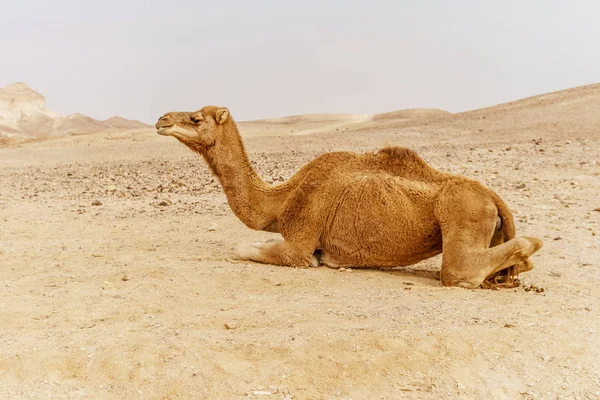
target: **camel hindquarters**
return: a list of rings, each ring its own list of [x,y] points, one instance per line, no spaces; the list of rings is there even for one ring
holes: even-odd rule
[[[542,241],[536,238],[528,237],[516,237],[505,242],[500,241],[496,234],[498,211],[492,199],[483,191],[470,182],[462,182],[453,184],[444,190],[439,199],[436,208],[436,213],[441,226],[443,249],[441,275],[441,281],[444,286],[458,286],[472,288],[479,287],[488,276],[516,264],[521,273],[532,268],[532,263],[526,259],[542,247]]]

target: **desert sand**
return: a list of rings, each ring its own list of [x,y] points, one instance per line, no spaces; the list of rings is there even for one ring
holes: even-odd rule
[[[490,399],[600,399],[600,86],[595,84],[458,114],[435,110],[406,110],[376,115],[312,115],[239,123],[249,155],[259,173],[269,182],[283,181],[307,161],[324,152],[336,150],[371,151],[388,144],[410,147],[437,169],[476,178],[496,191],[513,210],[518,234],[542,237],[546,246],[532,257],[536,269],[520,276],[522,287],[500,290],[445,288],[432,277],[440,264],[439,256],[411,267],[389,271],[369,270],[297,269],[235,261],[232,250],[239,242],[264,240],[279,236],[250,230],[235,218],[216,179],[212,177],[203,160],[173,139],[157,135],[153,129],[117,129],[82,135],[55,135],[52,139],[5,143],[0,154],[0,398],[109,399]]]

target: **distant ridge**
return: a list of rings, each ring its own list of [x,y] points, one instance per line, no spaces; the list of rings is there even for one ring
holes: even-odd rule
[[[118,116],[112,117],[104,121],[100,121],[78,113],[66,116],[59,114],[47,109],[44,96],[32,89],[23,82],[17,82],[0,89],[0,138],[7,138],[15,140],[22,140],[55,136],[72,133],[90,133],[115,129],[125,129],[148,128],[149,126],[139,121],[129,120]]]

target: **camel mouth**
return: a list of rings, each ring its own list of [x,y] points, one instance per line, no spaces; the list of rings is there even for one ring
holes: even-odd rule
[[[170,134],[167,132],[168,128],[170,128],[174,125],[169,125],[171,126],[162,126],[158,128],[157,129],[157,133],[160,135],[167,136]]]

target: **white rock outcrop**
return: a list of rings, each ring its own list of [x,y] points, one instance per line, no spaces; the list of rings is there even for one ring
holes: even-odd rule
[[[32,89],[24,83],[18,82],[0,89],[0,138],[9,138],[19,140],[34,138],[40,138],[72,133],[89,133],[112,129],[127,129],[144,128],[149,126],[141,122],[130,120],[120,117],[112,117],[103,122],[77,113],[67,116],[59,114],[47,109],[44,96]]]

